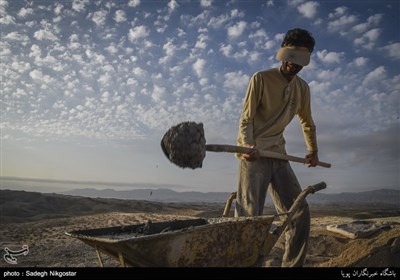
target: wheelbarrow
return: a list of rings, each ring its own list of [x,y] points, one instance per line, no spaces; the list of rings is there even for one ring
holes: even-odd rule
[[[114,227],[74,231],[64,233],[69,236],[76,238],[93,247],[96,251],[100,266],[105,266],[101,254],[107,255],[120,262],[121,266],[148,267],[246,267],[255,266],[260,259],[268,255],[289,223],[292,217],[308,194],[313,193],[322,189],[326,188],[326,183],[322,182],[305,188],[299,195],[288,212],[280,215],[267,215],[251,217],[227,217],[234,195],[228,198],[224,212],[221,218],[194,218],[183,220],[175,220],[163,222],[153,222]],[[271,232],[271,227],[275,219],[283,214],[283,218],[279,225]]]

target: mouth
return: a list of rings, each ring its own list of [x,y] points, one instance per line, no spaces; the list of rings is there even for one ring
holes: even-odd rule
[[[287,62],[283,65],[285,66],[284,68],[286,73],[289,74],[297,74],[302,68],[302,66],[292,63],[288,62]]]

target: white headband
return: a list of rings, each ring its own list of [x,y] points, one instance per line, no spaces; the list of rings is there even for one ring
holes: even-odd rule
[[[279,49],[276,56],[276,59],[282,61],[287,61],[303,66],[309,65],[311,53],[309,52],[307,48],[301,47],[297,47],[287,46]]]

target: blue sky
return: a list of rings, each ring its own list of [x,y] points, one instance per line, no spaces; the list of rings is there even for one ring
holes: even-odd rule
[[[399,189],[399,146],[400,38],[399,31],[400,1],[304,1],[148,1],[142,0],[120,1],[41,1],[1,0],[0,4],[1,50],[1,176],[73,180],[144,183],[174,185],[176,191],[236,191],[237,161],[232,154],[207,153],[201,169],[181,169],[169,162],[161,151],[160,140],[169,127],[184,121],[195,121],[204,123],[207,144],[235,144],[239,117],[249,78],[257,71],[280,66],[275,56],[286,30],[297,27],[304,28],[313,33],[316,43],[311,63],[298,74],[310,84],[313,116],[317,127],[320,160],[332,163],[332,168],[308,168],[298,163],[291,163],[302,186],[326,180],[329,192],[358,191],[386,187]],[[307,153],[299,123],[296,117],[284,133],[289,154],[302,157]]]

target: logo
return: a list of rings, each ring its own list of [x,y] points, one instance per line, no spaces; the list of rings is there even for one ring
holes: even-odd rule
[[[22,255],[26,256],[29,252],[29,248],[28,245],[23,245],[21,250],[15,251],[11,250],[7,247],[4,249],[6,253],[5,255],[4,253],[4,259],[7,263],[12,264],[17,264],[17,258],[14,257]]]

